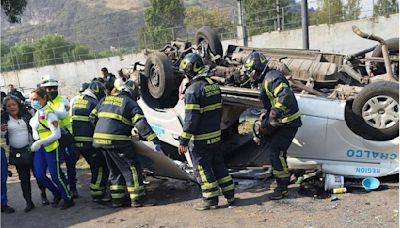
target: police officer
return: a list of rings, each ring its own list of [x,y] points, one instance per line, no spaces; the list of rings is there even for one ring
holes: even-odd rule
[[[128,80],[125,84],[121,83],[117,83],[121,79],[117,79],[115,84],[118,91],[115,95],[106,96],[104,100],[99,102],[97,106],[91,113],[92,122],[97,124],[96,125],[93,137],[94,141],[93,146],[103,152],[110,172],[110,189],[113,207],[120,207],[125,206],[128,201],[132,207],[138,207],[155,204],[149,200],[145,200],[145,191],[140,163],[138,157],[132,149],[131,135],[131,131],[133,127],[137,128],[141,137],[148,141],[154,141],[154,151],[161,152],[158,138],[149,125],[146,120],[141,109],[136,102],[138,95],[138,86],[135,82]],[[126,188],[129,194],[130,200],[125,197],[125,192]]]
[[[91,172],[91,177],[90,192],[94,202],[103,202],[111,200],[106,193],[106,188],[109,172],[104,156],[100,151],[93,148],[93,139],[94,127],[89,120],[89,116],[91,112],[102,98],[105,97],[105,87],[101,82],[94,80],[89,84],[88,88],[81,93],[71,104],[71,108],[72,112],[71,116],[72,120],[72,126],[74,134],[75,147],[77,151],[77,154],[82,154],[85,159],[90,166]]]
[[[42,88],[38,88],[32,91],[30,98],[33,109],[38,110],[30,121],[33,137],[36,141],[31,146],[31,150],[35,152],[33,164],[35,176],[39,182],[53,193],[54,199],[52,203],[52,207],[57,207],[62,197],[64,199],[64,203],[60,209],[65,209],[74,205],[71,194],[67,187],[64,174],[60,167],[59,144],[59,140],[61,136],[61,131],[58,118],[53,109],[49,107],[49,98],[47,92]],[[47,177],[46,172],[47,168],[49,170],[52,181]]]
[[[273,70],[268,67],[268,60],[263,54],[256,52],[251,52],[244,60],[244,64],[243,68],[245,72],[251,76],[254,81],[262,81],[260,98],[264,107],[264,111],[261,117],[262,121],[261,130],[265,137],[265,144],[263,150],[270,155],[270,159],[273,170],[273,174],[277,182],[277,187],[272,195],[270,195],[270,199],[274,200],[278,200],[288,196],[288,188],[290,176],[287,164],[287,151],[298,129],[302,125],[301,118],[301,114],[299,110],[296,98],[287,80],[280,71]]]
[[[190,53],[185,56],[180,65],[180,70],[190,80],[186,86],[185,97],[185,117],[183,127],[183,131],[180,137],[179,154],[185,154],[189,148],[190,153],[199,182],[201,185],[203,199],[195,205],[195,210],[206,210],[212,208],[217,208],[220,189],[230,205],[234,203],[234,183],[224,163],[223,155],[220,149],[221,133],[220,125],[222,113],[222,101],[219,86],[215,83],[207,76],[205,67],[201,58],[198,54]]]
[[[58,95],[58,82],[53,75],[46,75],[42,77],[41,87],[45,88],[51,99],[49,102],[49,106],[54,112],[57,115],[63,136],[68,133],[72,135],[72,130],[71,119],[69,111],[70,107],[70,104],[67,98],[64,98]],[[68,183],[70,190],[72,193],[73,198],[77,198],[78,194],[76,186],[76,155],[73,143],[68,144],[70,145],[60,145],[60,151],[62,156],[65,161],[67,168]]]

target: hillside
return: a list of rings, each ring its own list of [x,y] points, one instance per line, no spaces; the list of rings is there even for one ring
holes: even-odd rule
[[[1,19],[1,40],[6,43],[11,44],[21,41],[28,41],[35,40],[49,33],[55,33],[64,35],[67,39],[77,41],[90,47],[99,50],[107,49],[113,46],[132,47],[137,45],[138,41],[138,32],[144,23],[144,8],[149,6],[148,0],[41,0],[30,0],[24,13],[21,24],[8,24],[2,12]],[[223,8],[236,6],[236,1],[230,0],[215,1],[209,0],[184,0],[185,7],[198,5],[205,7],[219,7]]]

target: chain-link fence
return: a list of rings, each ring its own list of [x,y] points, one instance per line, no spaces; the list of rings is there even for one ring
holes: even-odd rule
[[[38,50],[32,50],[28,48],[20,50],[14,53],[9,53],[7,57],[2,56],[1,61],[1,71],[9,71],[85,60],[90,59],[102,58],[140,52],[142,49],[158,49],[170,41],[178,39],[178,40],[194,42],[197,29],[204,25],[211,26],[219,35],[221,40],[240,39],[244,38],[238,35],[238,27],[244,25],[249,36],[261,34],[266,32],[296,29],[301,28],[301,7],[299,1],[293,4],[281,5],[280,1],[276,0],[269,8],[255,9],[250,10],[243,6],[243,13],[241,16],[236,7],[232,6],[225,8],[220,11],[223,16],[212,18],[207,18],[203,17],[180,26],[169,28],[161,28],[155,31],[138,30],[123,34],[106,34],[109,38],[102,39],[92,36],[75,36],[74,40],[77,44],[70,45]],[[353,0],[342,1],[338,0],[308,0],[309,12],[309,25],[332,24],[352,20],[382,16],[388,16],[399,12],[398,0],[363,0],[361,6],[361,1]],[[84,46],[89,46],[94,43],[103,44],[109,48],[103,50],[92,50]],[[243,24],[238,23],[242,21]]]

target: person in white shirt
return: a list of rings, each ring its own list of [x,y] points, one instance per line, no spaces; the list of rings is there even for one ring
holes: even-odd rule
[[[54,199],[52,203],[53,207],[57,207],[62,198],[64,202],[60,209],[66,209],[74,205],[71,194],[67,187],[65,176],[60,167],[60,161],[59,140],[61,137],[61,131],[58,118],[54,111],[49,107],[48,102],[50,98],[47,93],[43,88],[38,88],[33,91],[30,97],[31,101],[31,106],[37,111],[30,121],[30,124],[32,128],[33,137],[36,141],[32,144],[31,149],[32,151],[36,151],[34,158],[34,171],[36,176],[40,183],[50,190],[54,194]],[[48,167],[52,181],[47,177],[46,172]]]
[[[32,137],[32,130],[29,124],[29,121],[32,116],[27,112],[24,106],[21,102],[20,99],[14,96],[6,96],[3,102],[3,111],[1,121],[1,135],[6,138],[6,144],[10,146],[10,151],[23,151],[34,157],[29,148],[33,140]],[[21,184],[24,199],[26,200],[26,207],[23,212],[29,212],[35,207],[31,199],[31,187],[30,178],[31,174],[29,170],[33,169],[32,158],[28,161],[20,162],[15,164]],[[42,203],[44,205],[48,205],[49,203],[46,196],[45,188],[38,181],[38,185],[41,191]]]

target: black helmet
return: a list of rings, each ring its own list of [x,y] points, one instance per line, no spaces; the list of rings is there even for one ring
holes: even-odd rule
[[[131,98],[135,100],[136,101],[138,99],[139,95],[139,88],[137,83],[132,80],[128,80],[125,82],[125,86],[128,90],[127,92],[130,94]]]
[[[268,62],[267,58],[262,54],[258,52],[254,51],[253,51],[244,59],[243,64],[243,68],[244,72],[248,75],[255,74],[258,76],[260,75],[265,68],[267,66]]]
[[[187,54],[181,62],[179,70],[183,73],[190,79],[194,78],[196,76],[204,71],[205,67],[202,59],[201,56],[195,53],[189,53],[191,54]]]
[[[89,87],[90,83],[84,82],[82,83],[80,83],[80,85],[79,92],[83,92],[84,91]]]
[[[105,89],[104,84],[96,80],[94,80],[89,84],[88,89],[91,92],[96,96],[98,100],[100,100],[106,95],[105,93]]]

